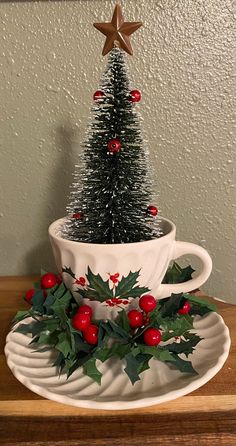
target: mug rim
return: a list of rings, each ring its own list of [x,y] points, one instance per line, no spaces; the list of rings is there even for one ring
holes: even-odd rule
[[[170,220],[166,218],[162,217],[159,218],[161,223],[161,221],[165,222],[170,226],[170,230],[162,236],[143,241],[126,243],[117,243],[103,244],[79,241],[71,240],[64,238],[60,235],[56,234],[56,228],[57,228],[62,225],[62,223],[69,217],[63,217],[61,218],[56,220],[50,224],[48,230],[49,236],[58,241],[63,242],[67,244],[75,244],[77,247],[80,243],[82,246],[86,246],[91,247],[89,246],[98,247],[105,247],[105,246],[109,247],[114,246],[118,247],[119,246],[133,246],[138,245],[141,243],[142,245],[146,243],[147,244],[154,242],[158,240],[165,240],[169,238],[176,230],[176,225]]]

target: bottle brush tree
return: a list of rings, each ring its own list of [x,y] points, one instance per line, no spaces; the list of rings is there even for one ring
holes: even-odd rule
[[[147,159],[147,152],[142,138],[138,115],[135,109],[135,104],[141,100],[141,93],[137,90],[130,90],[124,59],[124,51],[114,44],[109,55],[108,64],[102,79],[100,89],[94,93],[94,105],[92,109],[93,118],[87,132],[87,138],[83,145],[83,151],[75,173],[67,209],[68,217],[63,230],[63,237],[72,240],[85,242],[105,244],[118,243],[127,243],[143,241],[158,237],[161,233],[159,226],[156,207],[151,204],[152,180]]]

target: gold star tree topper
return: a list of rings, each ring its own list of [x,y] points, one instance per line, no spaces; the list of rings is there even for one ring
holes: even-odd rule
[[[114,9],[114,10],[111,22],[107,23],[94,23],[94,27],[104,34],[106,37],[106,39],[102,53],[103,57],[104,56],[111,51],[113,47],[117,44],[126,52],[131,55],[133,54],[132,47],[130,42],[130,38],[129,36],[142,26],[142,22],[125,22],[123,16],[121,6],[117,4]]]

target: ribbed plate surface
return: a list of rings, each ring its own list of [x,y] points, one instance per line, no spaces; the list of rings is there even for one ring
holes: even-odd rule
[[[44,397],[64,404],[95,409],[119,410],[143,407],[161,403],[172,400],[189,393],[200,387],[211,379],[222,367],[228,356],[230,345],[229,332],[221,316],[216,313],[209,313],[206,317],[195,317],[194,328],[198,335],[204,338],[198,345],[193,354],[188,356],[199,375],[184,374],[170,366],[156,360],[150,360],[151,368],[141,375],[141,380],[132,386],[123,370],[124,365],[119,360],[109,360],[103,364],[99,363],[99,368],[103,374],[101,387],[77,370],[67,381],[65,374],[58,378],[56,367],[51,366],[56,355],[54,351],[40,353],[35,351],[35,347],[29,346],[30,338],[20,333],[10,332],[7,337],[5,351],[8,365],[12,372],[19,381],[32,391]]]

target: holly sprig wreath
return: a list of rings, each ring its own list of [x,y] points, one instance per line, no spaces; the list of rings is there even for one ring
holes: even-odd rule
[[[33,337],[29,343],[37,347],[37,351],[44,351],[54,349],[57,357],[52,366],[57,366],[59,375],[64,371],[68,377],[78,369],[82,367],[85,374],[101,385],[102,374],[99,369],[99,361],[104,362],[110,358],[117,358],[124,361],[124,371],[128,376],[132,384],[139,380],[142,373],[150,367],[149,362],[153,358],[166,363],[185,373],[197,374],[188,358],[201,339],[193,329],[193,322],[196,315],[203,316],[212,311],[216,311],[216,306],[193,294],[185,293],[174,294],[157,302],[149,293],[149,289],[138,285],[139,272],[130,272],[127,276],[120,279],[118,273],[109,276],[108,281],[104,281],[100,275],[95,275],[89,268],[86,278],[82,277],[77,278],[70,268],[64,268],[63,272],[71,275],[78,286],[77,290],[83,298],[89,296],[91,300],[100,300],[102,305],[115,306],[119,311],[115,320],[94,320],[92,308],[88,305],[78,305],[71,292],[62,281],[60,276],[42,271],[40,282],[35,283],[33,288],[27,291],[24,297],[31,305],[29,309],[18,311],[13,321],[13,325],[18,323],[14,331]],[[193,270],[190,266],[183,269],[175,262],[172,267],[168,269],[164,281],[170,283],[190,280]],[[139,308],[133,308],[127,313],[124,306],[139,298]],[[112,287],[108,286],[111,280]]]

